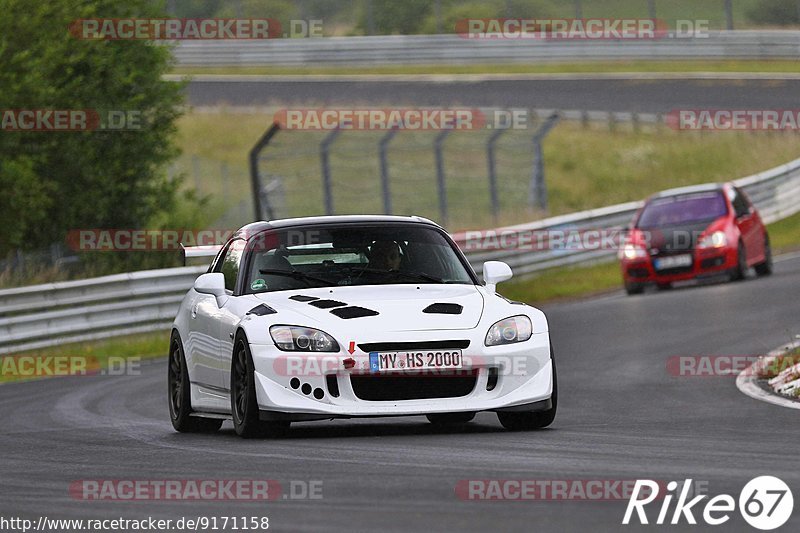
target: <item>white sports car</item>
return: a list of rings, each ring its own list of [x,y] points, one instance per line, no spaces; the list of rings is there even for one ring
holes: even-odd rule
[[[242,228],[218,251],[206,274],[199,276],[183,301],[172,328],[168,378],[169,405],[172,424],[177,431],[216,431],[225,419],[232,419],[236,433],[244,437],[281,433],[293,421],[360,417],[425,415],[434,424],[467,423],[480,411],[495,411],[504,427],[518,430],[545,427],[552,423],[557,409],[556,373],[546,318],[541,311],[495,294],[496,284],[513,276],[507,264],[491,261],[484,264],[484,284],[480,283],[469,263],[448,234],[437,224],[419,217],[377,216],[337,216],[292,219],[253,223]]]

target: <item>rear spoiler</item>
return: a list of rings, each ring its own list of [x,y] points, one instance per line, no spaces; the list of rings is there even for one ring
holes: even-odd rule
[[[201,257],[214,257],[217,255],[224,245],[193,246],[185,246],[181,243],[181,257],[183,265],[186,266],[187,262],[187,259]]]

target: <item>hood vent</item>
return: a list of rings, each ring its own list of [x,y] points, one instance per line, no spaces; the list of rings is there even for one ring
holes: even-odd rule
[[[462,314],[463,306],[453,303],[435,303],[430,305],[423,310],[423,313],[436,314],[442,314],[457,315]]]
[[[318,297],[302,295],[295,295],[288,298],[295,301],[304,302],[308,302],[320,299]]]
[[[262,304],[253,308],[245,314],[250,315],[262,316],[276,313],[278,312],[266,304]]]
[[[333,300],[325,299],[320,299],[322,300],[317,300],[309,303],[309,305],[322,309],[330,309],[330,308],[346,306],[347,304],[343,302]]]
[[[347,307],[340,307],[329,311],[333,314],[343,319],[349,319],[370,316],[375,316],[380,314],[376,311],[357,306],[349,306]]]

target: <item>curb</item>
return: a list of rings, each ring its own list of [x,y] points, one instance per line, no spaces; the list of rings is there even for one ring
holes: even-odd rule
[[[767,390],[759,383],[759,379],[751,370],[756,363],[754,363],[738,375],[736,379],[736,386],[742,393],[754,399],[766,402],[771,404],[794,409],[800,409],[800,400],[795,400]],[[800,347],[800,342],[790,342],[768,353],[767,356],[774,356],[783,354],[790,350]]]

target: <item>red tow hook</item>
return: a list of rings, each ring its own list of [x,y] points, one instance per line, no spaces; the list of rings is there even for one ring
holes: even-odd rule
[[[343,365],[345,369],[350,369],[354,367],[356,363],[356,361],[352,358],[347,358],[343,360]]]

